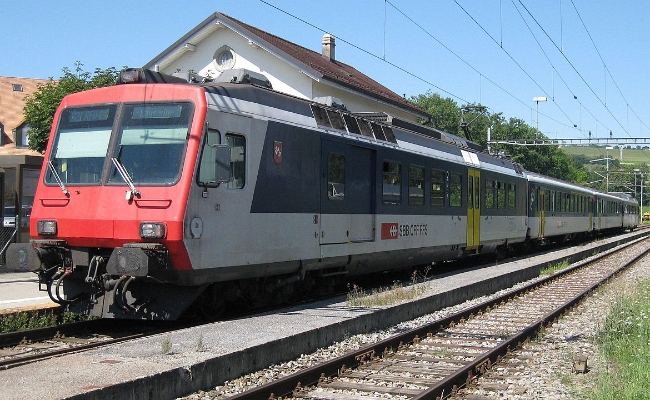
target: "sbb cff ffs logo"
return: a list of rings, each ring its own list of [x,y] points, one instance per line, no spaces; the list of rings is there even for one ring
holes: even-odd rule
[[[381,238],[382,240],[393,239],[397,239],[399,236],[399,224],[397,223],[382,223],[381,228]]]
[[[424,236],[428,235],[427,228],[427,224],[403,224],[401,225],[397,223],[381,223],[381,239],[383,240],[398,239],[399,237],[412,236]]]

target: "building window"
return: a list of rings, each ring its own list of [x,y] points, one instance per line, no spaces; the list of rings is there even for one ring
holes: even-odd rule
[[[25,148],[29,146],[29,140],[28,136],[29,126],[25,124],[22,124],[14,130],[14,142],[16,147],[20,147]]]
[[[222,71],[233,68],[235,64],[235,54],[231,48],[227,46],[223,46],[217,50],[214,54],[213,59],[215,67],[220,71]]]
[[[23,85],[21,84],[12,84],[12,90],[14,91],[23,92]]]

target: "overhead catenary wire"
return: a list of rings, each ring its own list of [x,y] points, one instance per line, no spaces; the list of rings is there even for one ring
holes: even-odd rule
[[[628,136],[631,136],[625,127],[621,123],[618,119],[606,104],[600,97],[586,80],[580,72],[557,44],[551,37],[530,11],[523,3],[521,0],[517,0],[523,8],[546,36],[550,42],[558,51],[586,86],[591,92],[598,101],[600,102],[610,115]]]
[[[384,37],[386,33],[387,17],[386,5],[389,5],[406,18],[414,25],[427,34],[431,38],[479,75],[480,79],[484,79],[533,112],[532,107],[489,77],[477,68],[473,66],[449,47],[440,41],[420,24],[397,7],[389,0],[384,0]],[[399,65],[386,59],[386,43],[382,55],[375,54],[337,35],[339,40],[356,49],[391,66],[408,75],[454,98],[467,104],[473,103],[423,77],[418,75]],[[479,26],[492,41],[502,49],[517,67],[521,69],[528,78],[546,95],[553,98],[537,81],[533,76],[524,69],[521,65],[503,46],[503,42],[500,43],[481,26],[479,22],[460,5],[457,0],[453,1]],[[307,25],[324,33],[328,33],[328,31],[287,11],[264,0],[259,1]],[[570,125],[557,120],[542,112],[538,114],[567,128],[576,128],[577,126],[559,104],[554,100],[553,101],[560,111],[570,123]],[[589,115],[607,130],[612,131],[601,121],[574,95],[574,99],[578,100],[581,110],[583,107]],[[526,11],[549,39],[550,37],[524,5]],[[554,66],[552,67],[569,91],[573,92]],[[627,134],[627,131],[609,109],[607,110]],[[515,5],[521,17],[526,20]],[[581,125],[578,131],[583,132]],[[494,110],[488,106],[489,110]],[[527,25],[529,30],[532,29]],[[552,42],[556,48],[556,44]]]
[[[604,66],[605,70],[612,80],[618,91],[621,96],[625,102],[627,109],[628,107],[641,123],[644,126],[649,129],[648,125],[641,119],[634,109],[630,106],[628,101],[624,95],[618,84],[611,73],[594,40],[576,6],[573,0],[570,0],[578,17],[593,46]]]

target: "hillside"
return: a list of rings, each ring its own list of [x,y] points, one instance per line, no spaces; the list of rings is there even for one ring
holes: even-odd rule
[[[606,151],[605,147],[568,146],[562,148],[563,151],[570,155],[583,155],[591,159],[606,158]],[[624,164],[650,164],[650,150],[631,149],[623,148],[623,158],[620,162]],[[620,160],[620,152],[619,148],[614,148],[613,150],[609,150],[609,156],[615,160]]]

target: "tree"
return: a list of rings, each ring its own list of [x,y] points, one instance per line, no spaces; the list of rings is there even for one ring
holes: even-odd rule
[[[37,91],[32,95],[27,95],[24,109],[25,121],[28,126],[29,148],[44,154],[56,110],[64,96],[73,93],[96,88],[115,85],[119,71],[113,67],[105,69],[96,68],[93,73],[83,70],[83,64],[76,62],[74,72],[66,67],[62,68],[63,76],[56,82],[52,77],[47,83],[39,85]]]
[[[583,166],[571,160],[569,156],[556,146],[517,146],[495,145],[491,147],[494,153],[505,153],[515,162],[522,164],[526,170],[540,173],[553,177],[580,184],[586,182],[587,173]],[[506,120],[501,113],[480,112],[472,111],[478,108],[476,104],[470,104],[463,107],[468,110],[463,117],[466,122],[472,121],[468,128],[471,134],[472,140],[485,148],[487,144],[487,128],[491,128],[493,140],[520,139],[535,139],[537,135],[536,130],[517,117]],[[464,137],[464,133],[460,130],[461,114],[461,108],[450,98],[442,98],[439,94],[428,91],[428,93],[410,97],[413,101],[427,111],[433,117],[430,125],[443,131]]]
[[[438,94],[427,90],[427,93],[411,97],[411,101],[416,103],[432,116],[432,120],[427,125],[452,134],[460,135],[460,111],[458,106],[454,100],[450,98],[443,98]]]

